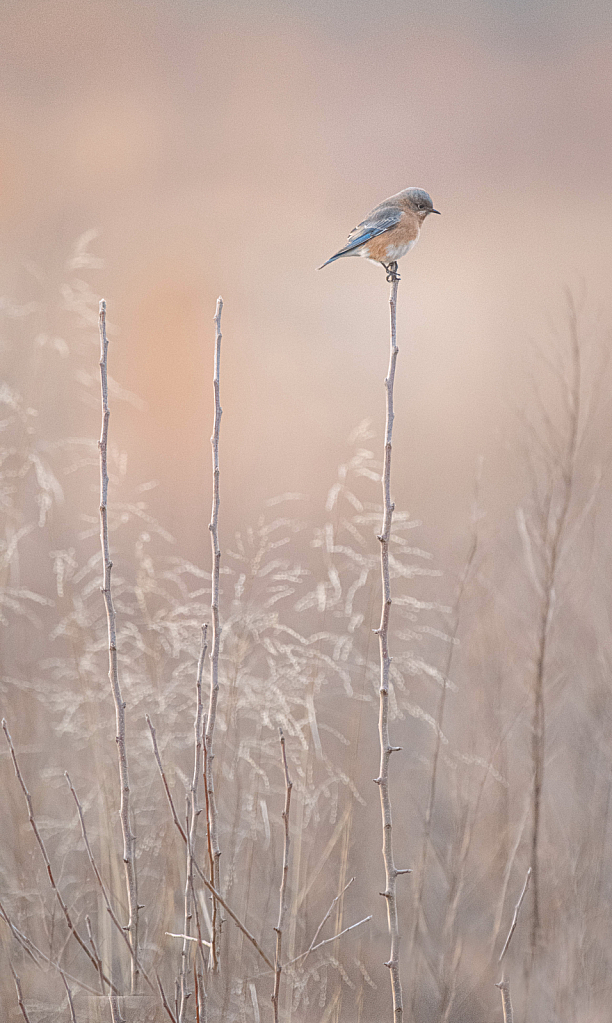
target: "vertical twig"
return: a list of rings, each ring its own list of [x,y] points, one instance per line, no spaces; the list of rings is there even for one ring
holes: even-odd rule
[[[510,985],[508,979],[504,979],[495,985],[501,990],[503,1016],[504,1023],[513,1023],[513,1011],[510,992]]]
[[[277,925],[275,929],[276,935],[275,963],[274,968],[275,975],[272,999],[274,1018],[274,1023],[278,1023],[278,1008],[281,976],[282,970],[281,958],[282,952],[282,937],[287,907],[287,887],[289,867],[290,836],[289,827],[289,819],[292,785],[288,769],[285,741],[282,729],[279,729],[283,767],[285,778],[285,803],[282,817],[284,824],[284,841],[282,874],[279,897],[279,913]]]
[[[130,793],[125,723],[125,704],[122,697],[119,680],[116,638],[116,617],[112,599],[111,584],[112,564],[109,545],[107,500],[108,488],[107,453],[109,417],[107,368],[108,342],[106,328],[106,302],[101,300],[99,310],[101,395],[102,403],[102,426],[99,444],[100,458],[100,530],[103,567],[103,584],[102,588],[107,616],[109,655],[109,675],[116,713],[116,734],[121,792],[120,805],[120,816],[123,840],[123,858],[125,869],[128,904],[128,918],[127,931],[132,952],[131,963],[131,991],[135,994],[138,984],[138,912],[137,885],[135,861],[135,837],[132,832],[130,822]]]
[[[219,870],[220,851],[218,832],[218,816],[215,798],[213,771],[214,749],[214,735],[219,685],[219,659],[220,643],[219,600],[220,550],[218,538],[218,520],[220,499],[219,480],[219,439],[221,415],[220,392],[221,316],[224,301],[219,296],[214,319],[216,327],[213,386],[215,406],[213,430],[211,439],[213,470],[213,492],[211,520],[209,528],[211,534],[212,566],[211,613],[212,621],[212,640],[210,658],[211,670],[209,704],[205,736],[207,804],[207,820],[212,856],[210,881],[215,890],[220,891]],[[216,971],[218,967],[220,928],[220,917],[217,900],[213,899],[212,969]]]
[[[67,906],[56,883],[54,874],[45,844],[38,828],[34,815],[31,797],[21,773],[16,753],[6,720],[2,718],[2,726],[9,748],[15,772],[25,798],[28,811],[29,821],[37,841],[46,867],[48,880],[61,909],[69,931],[83,950],[96,970],[98,970],[98,962],[77,930]],[[104,980],[116,990],[107,976],[103,974]],[[11,928],[15,934],[15,929]],[[58,968],[57,964],[53,964]]]
[[[109,992],[109,1000],[112,1023],[126,1023],[120,1009],[119,1000],[117,996]]]
[[[532,873],[532,868],[529,866],[523,887],[514,911],[513,917],[509,931],[501,953],[498,960],[499,965],[503,961],[516,928],[520,911],[529,883]],[[510,991],[510,983],[503,970],[501,980],[495,985],[500,989],[502,1000],[503,1018],[505,1023],[513,1023],[513,1010]]]
[[[30,1023],[29,1017],[23,1000],[20,979],[13,967],[12,963],[9,963],[16,988],[18,1004],[26,1023]]]
[[[105,986],[103,970],[103,966],[93,934],[90,916],[86,915],[85,919],[89,942],[98,967],[98,971],[100,979],[101,993],[103,996],[105,993]]]
[[[579,444],[581,387],[581,356],[577,312],[573,296],[567,291],[570,341],[571,365],[571,379],[566,384],[565,398],[569,423],[566,447],[562,455],[560,470],[562,487],[559,510],[554,515],[552,484],[545,517],[545,534],[543,538],[544,562],[540,615],[535,666],[533,715],[532,720],[533,806],[531,866],[533,876],[533,907],[530,945],[532,961],[536,953],[541,927],[539,868],[539,853],[546,744],[546,731],[545,685],[549,652],[550,631],[555,608],[555,596],[564,536],[572,497],[575,467]]]
[[[120,922],[113,908],[108,891],[96,862],[87,833],[83,808],[68,773],[63,772],[76,804],[83,839],[90,863],[104,900],[109,917],[125,943],[132,958],[136,960],[136,954],[130,944],[129,936]],[[135,962],[137,970],[141,973],[151,990],[155,990],[152,982],[139,960]],[[88,924],[88,934],[90,943],[93,947],[99,972],[101,965],[97,957],[97,952],[91,931],[89,917],[85,917]],[[105,979],[102,972],[101,979]]]
[[[198,784],[202,768],[203,725],[202,680],[204,664],[207,647],[207,625],[202,625],[201,646],[196,675],[196,710],[194,724],[194,769],[189,793],[187,799],[188,810],[187,837],[186,878],[184,900],[184,937],[181,955],[180,998],[179,1023],[184,1023],[187,1006],[188,992],[187,988],[188,980],[190,945],[188,938],[191,932],[191,923],[193,912],[193,855],[195,844],[198,812],[197,801]]]
[[[391,938],[391,952],[389,961],[384,964],[390,968],[393,1000],[393,1018],[396,1023],[403,1023],[403,1005],[399,956],[400,939],[396,895],[396,880],[398,875],[410,872],[395,867],[392,840],[392,815],[389,788],[389,762],[391,753],[401,749],[390,744],[388,717],[389,713],[390,657],[388,643],[389,616],[392,603],[389,564],[389,545],[394,505],[390,497],[391,479],[392,434],[394,417],[393,392],[396,362],[399,349],[396,342],[396,311],[398,279],[395,274],[391,282],[390,297],[390,358],[387,376],[385,380],[386,398],[386,415],[384,461],[382,480],[383,496],[383,519],[382,532],[378,536],[381,546],[382,601],[381,623],[375,634],[379,635],[381,675],[379,720],[380,764],[379,776],[375,779],[380,791],[383,834],[383,855],[386,879],[385,891],[381,893],[387,901],[388,925]]]
[[[61,977],[66,991],[69,1008],[70,1012],[70,1016],[72,1023],[77,1023],[77,1020],[75,1012],[74,1005],[72,997],[72,993],[69,986],[64,972],[60,969]]]

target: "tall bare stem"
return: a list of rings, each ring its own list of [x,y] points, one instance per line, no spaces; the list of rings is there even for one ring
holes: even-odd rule
[[[396,311],[398,278],[391,281],[390,302],[390,358],[387,376],[385,380],[386,396],[386,414],[384,464],[382,480],[383,494],[383,520],[382,531],[378,537],[381,547],[382,601],[381,623],[376,632],[379,637],[381,674],[379,719],[380,765],[379,776],[375,780],[380,792],[383,833],[383,855],[387,886],[382,894],[387,902],[388,926],[391,939],[391,952],[389,961],[385,964],[390,968],[393,1000],[393,1018],[396,1023],[403,1023],[403,1006],[399,954],[400,939],[396,893],[396,877],[409,871],[397,869],[394,862],[392,838],[392,814],[389,790],[389,763],[391,754],[402,747],[392,747],[389,736],[389,693],[391,660],[388,643],[389,616],[392,603],[389,564],[389,546],[394,505],[390,497],[391,480],[392,431],[394,418],[393,389],[398,348],[396,341]]]
[[[275,963],[274,967],[275,977],[272,998],[274,1023],[279,1023],[278,1008],[282,967],[281,959],[282,953],[282,938],[287,909],[287,887],[289,867],[290,838],[289,825],[289,819],[292,785],[288,769],[285,741],[282,729],[279,729],[283,765],[285,780],[285,803],[282,815],[284,826],[284,838],[283,863],[279,899],[279,913],[277,925],[275,929],[276,935]]]
[[[135,858],[135,837],[131,830],[130,813],[130,792],[125,721],[125,704],[122,697],[119,680],[116,638],[116,619],[111,590],[111,574],[112,564],[109,546],[107,502],[108,487],[107,452],[109,417],[107,368],[108,342],[106,328],[106,302],[101,300],[99,310],[101,395],[102,403],[102,426],[99,444],[100,458],[100,531],[103,566],[103,583],[102,590],[107,615],[109,655],[109,675],[116,713],[116,734],[121,792],[120,815],[123,840],[123,858],[125,870],[129,917],[127,927],[132,954],[131,961],[131,991],[136,994],[138,983],[138,906]]]
[[[211,669],[209,703],[205,736],[208,833],[212,852],[210,881],[214,889],[220,891],[219,870],[220,851],[218,831],[218,815],[215,798],[213,770],[214,752],[214,736],[219,686],[219,658],[221,629],[219,619],[219,583],[221,554],[218,537],[218,522],[220,498],[219,481],[219,439],[222,410],[220,402],[221,315],[224,301],[218,297],[214,320],[216,327],[213,386],[215,407],[212,438],[213,486],[212,513],[210,525],[212,556],[212,583],[211,602],[212,638],[210,660]],[[220,932],[221,923],[218,902],[213,899],[212,969],[216,971],[218,967]]]
[[[193,911],[193,855],[195,845],[198,813],[197,802],[198,785],[202,769],[203,722],[202,683],[204,663],[207,647],[207,626],[203,625],[202,629],[201,646],[196,675],[196,710],[194,724],[194,767],[192,780],[187,800],[188,817],[186,877],[184,900],[184,937],[181,955],[179,1023],[184,1023],[187,1011],[188,989],[190,936]],[[197,1004],[198,994],[196,986],[194,994]]]

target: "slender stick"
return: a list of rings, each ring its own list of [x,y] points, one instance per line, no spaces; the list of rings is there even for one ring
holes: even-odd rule
[[[57,887],[53,871],[45,845],[38,829],[34,815],[31,797],[21,773],[15,750],[6,720],[2,719],[2,726],[10,751],[15,772],[25,797],[30,824],[34,833],[46,866],[49,883],[59,904],[70,932],[86,954],[97,972],[98,962],[77,930],[61,893]],[[104,980],[116,990],[107,976],[103,974]]]
[[[529,883],[532,873],[532,867],[528,868],[523,887],[514,911],[513,917],[507,937],[498,960],[499,965],[503,961],[516,928],[520,911]],[[513,1023],[513,1010],[510,991],[510,982],[506,977],[504,972],[502,972],[502,978],[496,985],[500,990],[501,994],[504,1023]]]
[[[574,478],[580,439],[582,366],[577,312],[572,294],[567,292],[570,340],[571,378],[566,384],[565,400],[567,405],[568,427],[567,441],[559,465],[562,487],[559,508],[556,515],[551,515],[552,488],[548,495],[542,543],[545,553],[541,585],[542,593],[533,689],[532,739],[533,785],[533,812],[531,854],[533,905],[530,944],[532,962],[536,954],[541,928],[540,891],[540,845],[546,750],[546,707],[545,702],[551,628],[555,612],[555,601],[558,582],[559,567],[575,484]]]
[[[166,995],[160,978],[158,974],[156,974],[159,991],[162,1004],[173,1023],[178,1023],[175,1015],[172,1011],[168,1003]]]
[[[509,980],[504,978],[504,979],[495,985],[501,990],[503,1015],[504,1023],[513,1023],[513,1011],[510,990],[510,985]]]
[[[499,958],[498,963],[501,964],[509,945],[517,925],[519,913],[528,887],[532,872],[532,868],[529,866],[526,876],[524,884],[518,901],[515,908],[512,921],[508,935]]]
[[[210,884],[192,851],[193,866],[201,881],[225,910],[240,930],[253,946],[270,969],[274,970],[273,963],[263,950],[256,939],[242,922],[217,890]],[[157,745],[155,730],[147,714],[147,720],[151,734],[155,758],[164,785],[174,822],[184,842],[188,842],[187,836],[177,816]]]
[[[116,996],[109,994],[109,999],[112,1023],[126,1023],[120,1009],[119,1000]]]
[[[219,663],[220,641],[219,602],[220,550],[218,538],[218,522],[220,498],[219,479],[219,437],[222,412],[220,401],[221,315],[224,301],[219,296],[214,319],[216,327],[213,386],[215,406],[213,430],[211,438],[213,470],[213,492],[211,520],[210,525],[212,557],[212,586],[211,599],[212,639],[210,659],[211,669],[209,703],[205,740],[207,767],[207,823],[212,848],[211,881],[213,888],[220,891],[219,866],[220,853],[218,830],[218,816],[215,798],[213,771],[214,749],[214,734],[219,686]],[[212,967],[214,971],[218,970],[220,930],[221,921],[218,912],[217,902],[213,899],[213,932]]]
[[[279,728],[283,767],[285,778],[285,803],[282,817],[284,824],[284,837],[283,864],[279,898],[279,914],[276,929],[275,970],[274,988],[272,996],[274,1023],[278,1023],[278,1008],[280,985],[282,969],[281,959],[282,953],[282,937],[287,908],[287,887],[289,867],[290,838],[289,827],[289,819],[292,785],[289,774],[286,753],[285,739],[282,730]]]
[[[107,617],[109,656],[109,675],[116,713],[116,734],[121,792],[120,805],[120,814],[123,842],[123,858],[125,869],[129,913],[127,928],[132,954],[131,961],[131,991],[136,994],[138,983],[138,912],[137,883],[135,861],[135,838],[130,826],[130,792],[125,722],[125,706],[120,688],[116,640],[116,616],[112,599],[111,584],[112,562],[110,558],[107,501],[108,486],[107,453],[109,417],[107,369],[108,343],[106,328],[106,303],[102,299],[99,309],[101,394],[102,404],[102,426],[99,444],[100,458],[100,530],[103,567],[103,593]]]
[[[4,906],[0,903],[0,918],[4,920],[15,939],[23,950],[40,970],[43,970],[40,960],[59,972],[62,968],[58,964],[39,949],[29,937],[19,930],[8,915]],[[91,995],[98,996],[99,992],[76,977],[69,974],[64,971],[69,979]]]
[[[189,831],[187,845],[186,877],[184,899],[184,937],[181,955],[179,1023],[185,1023],[185,1016],[187,1009],[190,943],[187,938],[190,934],[193,911],[192,895],[193,891],[193,851],[195,845],[198,813],[197,802],[198,785],[202,768],[203,724],[202,680],[207,644],[207,625],[202,625],[201,646],[196,675],[196,711],[194,723],[194,769],[189,793],[187,798]]]
[[[385,964],[390,968],[393,1002],[393,1018],[396,1023],[403,1023],[403,1003],[400,973],[399,951],[400,939],[396,895],[396,877],[410,871],[396,868],[394,861],[392,839],[392,815],[389,788],[389,762],[391,753],[402,748],[391,746],[389,734],[389,694],[391,658],[389,653],[388,636],[390,609],[392,603],[389,564],[389,546],[394,505],[391,500],[391,470],[392,434],[394,417],[393,390],[398,347],[396,341],[396,311],[398,280],[396,275],[391,275],[390,304],[390,358],[387,376],[385,380],[386,398],[386,414],[384,464],[382,480],[383,496],[383,519],[382,532],[378,536],[381,546],[382,601],[381,623],[375,634],[379,635],[381,669],[379,723],[380,761],[379,777],[375,779],[380,791],[383,834],[383,856],[386,879],[385,891],[381,893],[387,901],[388,926],[391,939],[391,957]]]
[[[131,946],[129,937],[113,909],[109,894],[94,857],[89,840],[86,828],[83,809],[68,772],[63,772],[76,804],[82,834],[89,860],[104,900],[109,917],[126,944],[132,958],[136,960],[135,964],[137,969],[143,976],[150,988],[154,991],[154,986]],[[94,943],[88,926],[88,931],[90,939],[90,945]]]
[[[327,911],[317,929],[306,952],[301,954],[303,955],[297,958],[305,957],[315,948],[317,940],[322,929],[332,913],[334,907],[342,896],[354,881],[354,876],[347,883],[339,894],[335,896]]]
[[[74,1005],[72,997],[72,993],[69,986],[64,971],[60,970],[61,977],[66,991],[70,1013],[72,1023],[77,1023],[77,1020],[75,1012]]]
[[[299,961],[307,956],[312,952],[317,950],[323,946],[333,942],[362,924],[368,922],[372,919],[372,915],[370,915],[353,924],[348,926],[341,931],[329,938],[324,939],[317,944],[312,944],[305,952],[283,964],[283,969],[294,963]]]
[[[26,1023],[30,1023],[29,1017],[23,1000],[20,979],[14,969],[12,963],[9,963],[14,982],[16,987],[18,1004]]]

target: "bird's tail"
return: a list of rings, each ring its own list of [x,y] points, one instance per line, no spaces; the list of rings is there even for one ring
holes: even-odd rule
[[[323,264],[319,267],[316,269],[321,269],[339,258],[345,253],[341,251],[342,252],[339,252],[334,255]]]

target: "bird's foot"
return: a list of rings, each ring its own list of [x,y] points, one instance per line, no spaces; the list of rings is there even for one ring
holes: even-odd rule
[[[400,276],[398,272],[398,265],[397,261],[393,261],[388,264],[382,264],[386,272],[386,280],[390,283],[397,282],[401,280]]]

